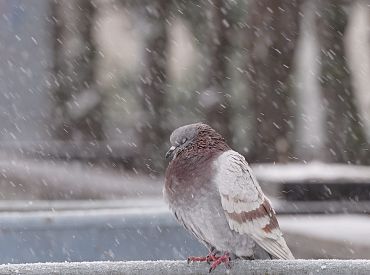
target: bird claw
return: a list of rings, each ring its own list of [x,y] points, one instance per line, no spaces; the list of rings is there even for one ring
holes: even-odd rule
[[[188,264],[192,262],[206,262],[210,265],[209,272],[212,272],[216,267],[222,263],[224,263],[226,268],[229,269],[231,269],[230,258],[229,253],[226,253],[222,256],[216,256],[215,253],[211,252],[206,256],[204,257],[195,257],[191,256],[187,258],[187,262]]]
[[[187,258],[187,263],[190,264],[192,262],[203,262],[208,261],[208,256],[204,257],[197,257],[191,256]]]
[[[189,264],[191,262],[208,262],[206,263],[211,264],[212,261],[216,261],[219,257],[216,256],[212,250],[207,256],[203,257],[195,257],[191,256],[187,258],[187,263]]]
[[[225,253],[225,254],[214,261],[209,269],[209,273],[216,269],[216,267],[222,263],[224,263],[226,268],[229,269],[231,268],[230,262],[230,258],[228,253]]]

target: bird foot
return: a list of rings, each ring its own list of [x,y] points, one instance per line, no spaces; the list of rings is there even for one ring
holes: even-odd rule
[[[218,258],[221,258],[217,256],[215,256],[213,252],[210,252],[207,256],[203,257],[195,257],[191,256],[187,258],[188,265],[191,262],[205,262],[210,263],[210,262],[218,260]]]
[[[210,272],[217,268],[216,267],[222,263],[224,263],[226,268],[230,269],[231,267],[230,262],[230,258],[229,253],[225,253],[225,254],[214,261],[213,262],[210,267],[209,272]]]

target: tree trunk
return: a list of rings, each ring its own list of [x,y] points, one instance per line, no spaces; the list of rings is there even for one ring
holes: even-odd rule
[[[290,106],[291,102],[290,89],[290,83],[289,79],[299,30],[299,21],[300,1],[274,0],[255,0],[250,3],[248,8],[246,49],[247,51],[247,73],[250,89],[254,96],[253,106],[255,110],[255,128],[256,134],[250,160],[260,162],[285,162],[289,160],[292,148],[291,140],[291,133],[293,129],[293,115]]]
[[[320,10],[323,11],[318,16],[319,36],[322,49],[321,60],[322,63],[321,82],[324,98],[324,104],[326,111],[327,154],[332,162],[354,163],[369,164],[369,150],[363,130],[363,126],[360,121],[351,84],[351,80],[347,63],[345,56],[344,38],[344,33],[347,26],[348,17],[341,5],[335,2],[322,2]]]
[[[205,14],[207,22],[208,35],[203,33],[206,38],[205,44],[207,48],[207,53],[208,57],[207,64],[207,69],[205,90],[200,93],[199,100],[200,108],[205,118],[206,122],[220,132],[226,139],[231,141],[230,126],[230,104],[229,100],[230,94],[227,83],[230,78],[228,66],[228,62],[231,51],[232,44],[230,40],[231,25],[231,21],[228,17],[228,6],[227,1],[219,0],[214,0],[207,3]]]
[[[168,53],[168,21],[169,3],[164,0],[152,1],[146,9],[148,18],[152,28],[152,31],[145,45],[146,59],[146,68],[142,80],[142,84],[139,91],[142,103],[143,117],[138,128],[138,133],[140,136],[140,150],[145,161],[145,165],[156,169],[163,168],[163,163],[165,148],[163,147],[164,141],[168,139],[168,133],[166,125],[166,116],[165,112],[166,100],[166,87],[168,79],[167,75]]]
[[[349,16],[349,20],[344,39],[345,40],[346,56],[350,70],[350,72],[357,110],[359,111],[359,117],[364,125],[364,133],[367,139],[367,143],[370,143],[370,94],[368,90],[370,86],[370,26],[370,10],[366,0],[360,0],[353,3]]]
[[[57,139],[64,140],[80,141],[91,140],[99,140],[103,139],[102,121],[102,97],[95,88],[95,60],[96,52],[93,35],[93,26],[95,18],[96,9],[91,0],[80,0],[76,1],[52,1],[52,8],[54,27],[54,68],[53,66],[55,89],[54,88],[55,95],[53,99],[55,106],[54,115],[56,123],[55,128],[55,135]]]
[[[320,81],[321,65],[318,61],[321,54],[317,36],[316,15],[318,11],[317,1],[306,1],[302,6],[302,15],[299,40],[297,44],[295,63],[294,82],[295,114],[296,112],[295,121],[296,124],[295,131],[294,153],[298,160],[303,162],[318,161],[326,161],[325,148],[326,141],[325,126],[325,111],[322,102],[322,95]]]

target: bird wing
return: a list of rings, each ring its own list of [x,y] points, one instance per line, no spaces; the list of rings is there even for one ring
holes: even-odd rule
[[[294,258],[284,239],[281,231],[274,211],[269,200],[262,191],[251,169],[243,156],[233,150],[229,150],[220,155],[215,163],[217,173],[215,179],[220,194],[222,206],[225,212],[228,223],[231,229],[241,234],[247,234],[259,245],[269,253],[275,257],[281,259],[294,259]]]

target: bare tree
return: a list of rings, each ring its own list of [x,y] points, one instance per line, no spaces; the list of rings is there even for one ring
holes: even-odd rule
[[[288,160],[290,156],[292,148],[290,137],[291,132],[293,129],[293,115],[290,106],[291,102],[290,85],[289,77],[292,70],[292,66],[293,58],[299,31],[300,7],[301,1],[297,0],[292,1],[282,0],[255,0],[250,2],[248,6],[246,42],[247,60],[247,73],[250,89],[254,96],[254,101],[252,105],[255,111],[255,126],[256,132],[251,157],[251,161],[270,162],[278,161],[283,162]]]
[[[54,96],[53,100],[55,105],[54,113],[55,121],[55,134],[58,139],[65,140],[99,140],[103,139],[102,121],[102,98],[95,86],[95,62],[96,52],[93,34],[93,28],[96,10],[94,3],[90,0],[66,1],[55,0],[51,3],[53,16],[52,17],[54,25],[54,35],[53,39],[54,45],[54,66],[53,70],[55,83]]]

